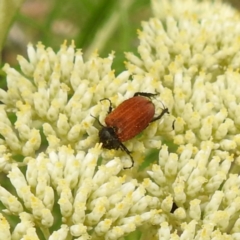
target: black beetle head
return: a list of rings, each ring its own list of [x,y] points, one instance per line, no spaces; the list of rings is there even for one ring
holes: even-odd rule
[[[103,127],[99,132],[99,139],[102,144],[103,148],[110,149],[116,149],[116,150],[120,148],[121,144],[121,143],[117,136],[113,127]]]

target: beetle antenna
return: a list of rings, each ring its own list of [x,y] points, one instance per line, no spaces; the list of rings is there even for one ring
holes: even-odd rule
[[[158,93],[152,93],[140,92],[136,92],[134,95],[134,97],[138,96],[142,96],[150,98],[154,96],[158,95]]]
[[[101,101],[108,100],[110,104],[109,107],[108,114],[112,112],[112,103],[110,99],[108,98],[104,98],[99,101]]]
[[[100,126],[105,127],[99,120],[99,119],[94,116],[90,114],[92,118],[93,117],[96,121],[97,119],[97,123],[98,122]]]

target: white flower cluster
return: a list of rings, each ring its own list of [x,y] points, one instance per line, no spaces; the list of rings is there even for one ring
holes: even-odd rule
[[[105,59],[99,58],[95,52],[88,61],[84,62],[80,51],[75,51],[73,42],[68,48],[65,42],[57,54],[50,48],[46,49],[39,43],[36,49],[30,44],[28,48],[29,61],[20,56],[18,58],[22,72],[20,73],[6,64],[4,68],[7,74],[8,91],[0,90],[0,98],[3,103],[1,110],[0,134],[2,135],[1,144],[1,171],[7,173],[16,195],[7,190],[4,186],[0,186],[0,200],[5,207],[3,213],[7,215],[18,215],[19,221],[10,233],[10,226],[3,214],[1,224],[4,231],[0,231],[0,239],[40,239],[37,230],[41,232],[45,239],[66,239],[70,235],[76,239],[118,239],[145,224],[160,224],[157,216],[161,214],[159,198],[146,195],[146,189],[132,177],[119,173],[124,167],[119,158],[114,158],[118,153],[124,161],[125,154],[118,151],[105,151],[102,166],[98,161],[103,151],[98,143],[98,128],[92,123],[96,120],[91,116],[99,117],[103,124],[108,108],[107,104],[99,103],[100,98],[110,97],[115,105],[145,88],[152,92],[154,88],[147,82],[145,87],[128,81],[130,74],[126,71],[116,77],[111,69],[113,54]],[[139,139],[135,139],[135,146],[129,146],[131,150],[140,150],[134,154],[135,158],[145,151],[145,145],[152,141],[151,148],[160,147],[161,143],[158,139],[154,140],[154,132],[155,125],[148,132],[143,141]],[[23,160],[20,164],[16,159],[16,155],[20,155]],[[9,121],[14,113],[16,120]],[[25,165],[22,172],[19,165]],[[105,164],[107,159],[115,159]],[[51,227],[57,231],[48,231]]]
[[[238,13],[230,5],[224,4],[222,0],[215,0],[211,1],[207,0],[196,1],[190,0],[183,0],[179,1],[175,0],[151,0],[151,5],[154,16],[164,21],[166,20],[167,16],[173,16],[174,18],[179,20],[184,18],[187,16],[191,16],[200,21],[204,19],[221,20],[230,18],[231,19],[234,17],[238,18]]]
[[[239,120],[240,100],[240,76],[239,72],[240,62],[240,44],[239,39],[240,31],[239,16],[226,19],[222,15],[217,19],[205,18],[201,21],[188,15],[183,14],[183,18],[175,20],[173,16],[167,17],[164,24],[156,18],[142,24],[144,29],[139,33],[140,37],[140,43],[139,50],[140,58],[130,53],[125,54],[129,60],[126,64],[129,70],[134,77],[144,78],[146,76],[158,80],[160,85],[171,90],[171,95],[168,99],[173,99],[174,105],[171,109],[171,113],[176,116],[174,143],[180,145],[192,144],[197,147],[201,146],[202,141],[212,141],[214,144],[214,148],[218,153],[226,151],[231,154],[238,154],[240,149],[239,134],[240,118]],[[174,1],[173,6],[178,5],[180,1]]]
[[[166,146],[162,147],[159,153],[158,165],[154,165],[148,173],[150,178],[145,179],[144,186],[151,196],[157,196],[162,202],[161,209],[170,209],[173,203],[177,206],[171,218],[162,223],[159,228],[158,239],[240,239],[240,179],[239,175],[240,133],[239,115],[240,105],[240,76],[239,72],[240,64],[240,16],[228,6],[223,4],[218,1],[210,3],[206,1],[199,3],[190,0],[178,1],[161,1],[153,0],[153,10],[157,18],[143,23],[143,30],[139,32],[140,44],[138,48],[139,56],[129,53],[125,54],[128,60],[126,66],[134,78],[153,78],[163,87],[171,91],[169,99],[173,99],[174,104],[171,108],[171,113],[176,117],[173,143],[178,146],[175,153],[171,153]],[[157,135],[162,133],[157,131]]]
[[[45,239],[66,239],[68,235],[81,239],[117,239],[145,225],[161,223],[160,200],[154,196],[146,195],[146,188],[133,177],[135,169],[128,171],[127,176],[125,171],[120,172],[128,162],[124,161],[126,154],[119,151],[101,150],[101,144],[97,144],[99,126],[93,124],[95,120],[92,116],[97,116],[103,124],[109,105],[98,101],[105,97],[109,97],[115,106],[138,91],[155,92],[151,77],[143,84],[138,80],[129,81],[130,74],[126,71],[116,77],[111,69],[113,54],[106,59],[99,58],[95,52],[88,61],[84,62],[80,51],[75,51],[73,43],[68,47],[65,42],[56,55],[51,48],[46,49],[39,43],[36,49],[30,44],[28,48],[29,61],[20,56],[18,58],[22,73],[15,70],[8,65],[3,68],[7,74],[8,91],[0,90],[0,99],[4,103],[1,108],[2,120],[0,124],[1,142],[1,171],[6,173],[17,194],[13,194],[2,186],[0,188],[0,200],[5,207],[4,214],[19,216],[19,221],[13,229],[11,235],[9,225],[3,215],[4,232],[0,232],[0,238],[9,239],[5,236],[12,236],[12,239],[31,238],[38,239],[37,229],[41,231]],[[133,152],[134,159],[141,161],[143,154],[148,149],[161,147],[161,139],[154,134],[159,126],[167,126],[171,129],[171,121],[167,124],[154,124],[146,130],[146,135],[133,140],[128,146]],[[20,163],[15,160],[15,155],[20,155],[24,161]],[[163,103],[155,101],[161,111]],[[16,116],[16,120],[10,121],[12,113]],[[50,226],[57,230],[53,233],[49,232]],[[103,155],[102,166],[97,160]],[[118,154],[122,160],[113,157]],[[25,169],[21,172],[20,165]],[[107,159],[114,159],[107,163]]]
[[[63,239],[107,239],[120,239],[134,232],[143,239],[182,239],[231,239],[240,240],[240,178],[238,174],[240,167],[240,121],[239,114],[240,58],[240,17],[230,8],[218,2],[205,2],[197,3],[193,0],[175,1],[161,1],[153,0],[155,18],[143,23],[143,28],[140,34],[139,57],[127,52],[126,70],[116,77],[111,67],[113,54],[101,59],[95,52],[89,59],[84,61],[80,50],[75,50],[74,43],[69,46],[65,42],[57,53],[39,43],[36,48],[28,46],[28,60],[18,56],[21,73],[6,64],[3,68],[7,75],[7,90],[0,89],[0,101],[3,103],[0,108],[0,171],[7,175],[11,189],[0,183],[0,202],[5,206],[0,215],[0,239]],[[135,92],[160,93],[153,99],[157,114],[164,106],[168,108],[170,113],[161,120],[151,123],[141,136],[136,137],[126,142],[135,162],[134,168],[130,170],[122,170],[130,162],[126,153],[115,150],[104,150],[98,142],[98,134],[100,127],[94,117],[98,118],[103,125],[110,104],[99,99],[109,98],[116,107],[124,100],[132,97]],[[152,166],[138,172],[138,167],[149,149],[160,149],[158,158]],[[14,220],[8,221],[11,216],[15,216]]]
[[[0,235],[1,239],[40,239],[35,230],[40,228],[45,239],[67,239],[68,234],[80,240],[93,238],[94,239],[117,239],[128,233],[134,231],[137,227],[149,222],[153,224],[160,222],[154,219],[160,215],[161,211],[156,209],[159,204],[158,197],[145,196],[145,189],[140,185],[134,179],[130,180],[123,176],[116,176],[122,169],[122,165],[120,159],[115,159],[102,166],[96,170],[97,160],[100,153],[100,148],[98,144],[96,147],[89,150],[87,154],[83,151],[78,152],[76,156],[72,153],[75,152],[69,147],[62,146],[58,150],[49,152],[49,154],[42,153],[36,158],[28,158],[28,163],[25,175],[15,164],[12,168],[8,176],[17,193],[17,197],[2,187],[0,187],[0,200],[6,208],[2,213],[12,215],[19,215],[20,221],[15,227],[10,235],[9,225],[2,215],[0,225],[1,230]],[[60,223],[59,229],[51,234],[46,230],[54,225],[54,221]],[[54,211],[57,211],[59,219],[54,219]],[[58,210],[54,209],[58,204]]]

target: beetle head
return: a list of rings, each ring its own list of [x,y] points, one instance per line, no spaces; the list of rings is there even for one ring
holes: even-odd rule
[[[116,149],[116,150],[120,148],[121,144],[121,143],[117,136],[113,127],[103,127],[99,132],[99,137],[100,141],[103,145],[104,148],[109,149]]]

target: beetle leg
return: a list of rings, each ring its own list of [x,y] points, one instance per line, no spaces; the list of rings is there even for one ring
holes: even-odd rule
[[[177,120],[174,120],[172,124],[172,129],[175,130],[175,121]]]
[[[112,104],[111,100],[107,98],[104,98],[99,101],[108,100],[110,104],[109,107],[108,114],[112,112]]]
[[[131,153],[127,148],[125,145],[120,142],[119,141],[120,147],[120,149],[126,152],[129,156],[131,160],[131,164],[132,163],[130,167],[124,167],[124,169],[129,169],[133,167],[134,165],[134,161],[131,155]]]
[[[174,212],[178,207],[176,203],[174,201],[172,207],[172,208],[170,212],[170,213],[174,213]]]
[[[152,97],[158,95],[158,93],[152,93],[140,92],[136,92],[134,95],[134,97],[139,96],[143,96],[151,98]]]

